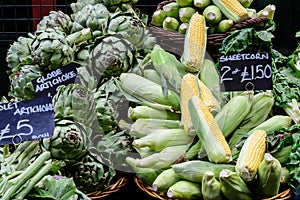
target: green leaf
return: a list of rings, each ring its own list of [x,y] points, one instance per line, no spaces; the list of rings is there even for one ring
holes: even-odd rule
[[[45,176],[45,178],[41,181],[43,182],[39,184],[29,193],[28,197],[32,197],[44,199],[53,199],[68,200],[72,198],[76,193],[76,186],[72,178],[68,178],[60,176]]]

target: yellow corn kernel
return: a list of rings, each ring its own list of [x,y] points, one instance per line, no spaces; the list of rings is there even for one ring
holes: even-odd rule
[[[247,14],[249,13],[245,12],[246,9],[240,4],[238,0],[222,0],[223,4],[228,8],[234,13],[238,16],[242,18],[249,15]]]
[[[199,79],[198,78],[198,82],[200,93],[200,97],[203,101],[206,107],[208,107],[209,111],[213,114],[217,113],[220,109],[220,105],[219,103],[207,86]]]
[[[245,141],[243,145],[236,164],[236,172],[246,181],[250,181],[253,179],[257,172],[259,166],[262,160],[265,153],[266,147],[266,138],[267,134],[266,131],[262,130],[257,130],[251,134]]]
[[[187,133],[192,135],[193,134],[191,131],[192,124],[190,114],[188,107],[188,103],[189,99],[193,96],[195,96],[199,97],[200,95],[198,84],[197,80],[195,75],[188,73],[182,77],[181,84],[181,91],[180,95],[181,101],[181,119],[183,123],[184,128],[186,132]]]
[[[184,46],[184,50],[181,59],[182,63],[186,66],[187,71],[192,72],[198,72],[203,63],[205,55],[206,48],[207,34],[207,29],[205,20],[204,16],[200,15],[197,11],[192,16],[189,22],[189,26],[185,35]]]
[[[185,131],[188,133],[192,135],[191,129],[192,121],[191,123],[190,113],[188,109],[188,101],[192,96],[196,96],[200,98],[204,101],[205,106],[207,106],[210,112],[215,113],[219,111],[220,107],[219,103],[213,95],[212,93],[205,85],[197,76],[190,73],[183,75],[183,77],[181,83],[181,96],[180,94],[181,102],[181,116]]]
[[[213,2],[216,6],[220,8],[220,9],[224,14],[227,18],[231,19],[235,22],[238,22],[249,18],[249,15],[245,7],[243,7],[241,3],[237,0],[213,0]]]
[[[226,162],[231,161],[231,151],[227,142],[216,121],[213,116],[205,105],[201,98],[194,96],[188,101],[188,106],[191,116],[192,123],[194,127],[199,138],[200,139],[210,161],[217,163]]]

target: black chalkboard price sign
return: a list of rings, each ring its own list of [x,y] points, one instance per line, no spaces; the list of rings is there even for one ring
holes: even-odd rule
[[[57,92],[59,88],[65,85],[67,85],[71,83],[74,83],[77,76],[77,69],[76,69],[78,65],[77,63],[71,63],[61,68],[51,71],[47,73],[43,76],[39,77],[36,79],[32,81],[33,87],[34,86],[37,97],[48,96],[54,96]]]
[[[45,96],[46,97],[41,97],[30,100],[14,102],[0,104],[0,145],[20,143],[21,142],[29,140],[37,140],[43,138],[52,137],[55,125],[54,120],[54,114],[52,102],[52,98]]]
[[[245,53],[237,54],[223,55],[219,57],[219,67],[221,90],[224,91],[235,91],[258,90],[272,90],[272,62],[270,54],[267,52],[265,53]]]

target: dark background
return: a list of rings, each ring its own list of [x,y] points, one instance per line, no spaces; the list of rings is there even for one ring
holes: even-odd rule
[[[40,5],[32,6],[32,2],[34,1],[38,2],[40,0],[0,0],[1,4],[0,11],[0,86],[0,97],[7,94],[9,87],[9,80],[6,73],[7,65],[5,60],[6,54],[10,44],[12,44],[18,37],[34,31],[34,22],[37,23],[40,19],[38,16],[42,17],[46,13],[39,12],[41,8],[51,10],[61,10],[69,15],[72,11],[69,5],[77,0],[56,0],[56,7],[48,3],[50,5]],[[274,21],[276,22],[276,29],[274,33],[275,38],[273,40],[273,44],[275,49],[286,55],[290,54],[296,47],[298,40],[295,36],[295,32],[300,31],[300,22],[299,18],[300,14],[300,1],[298,0],[254,0],[251,7],[258,10],[263,8],[269,4],[274,4],[277,9],[275,13]],[[156,8],[156,5],[161,1],[157,0],[140,0],[136,5],[139,9],[151,17],[152,14]],[[47,2],[52,2],[51,0]]]

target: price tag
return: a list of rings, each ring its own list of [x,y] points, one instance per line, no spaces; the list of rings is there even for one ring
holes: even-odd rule
[[[78,64],[76,63],[71,63],[63,67],[49,72],[45,75],[37,78],[32,81],[33,86],[34,86],[37,97],[46,96],[54,96],[57,92],[61,86],[67,85],[71,83],[74,83],[77,75],[77,71],[76,69]]]
[[[0,145],[9,144],[13,144],[18,143],[29,140],[37,140],[43,138],[52,137],[55,125],[54,120],[54,114],[52,102],[52,98],[46,97],[41,97],[30,100],[0,104]]]
[[[220,56],[219,61],[220,82],[222,91],[235,91],[258,90],[272,90],[272,64],[271,57],[269,53],[244,53],[242,54],[238,54],[224,55]]]

